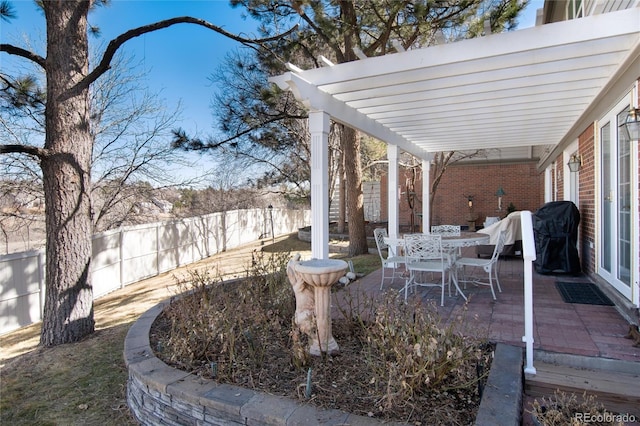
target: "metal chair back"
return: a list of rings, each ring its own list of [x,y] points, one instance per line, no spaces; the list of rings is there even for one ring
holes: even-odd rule
[[[461,227],[458,225],[435,225],[431,227],[431,234],[450,235],[460,235],[461,231]]]

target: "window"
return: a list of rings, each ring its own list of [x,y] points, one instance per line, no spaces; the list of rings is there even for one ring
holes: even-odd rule
[[[584,6],[582,0],[569,0],[567,4],[567,20],[573,19],[580,18],[584,16]]]

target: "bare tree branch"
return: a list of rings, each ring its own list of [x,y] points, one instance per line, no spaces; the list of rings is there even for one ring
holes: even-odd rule
[[[34,53],[16,46],[9,44],[0,44],[0,52],[4,51],[5,52],[25,58],[32,61],[40,66],[44,69],[46,69],[46,59]]]
[[[33,146],[16,144],[9,144],[7,145],[0,145],[0,154],[20,153],[30,155],[38,158],[42,158],[46,157],[51,153],[46,149]]]
[[[185,23],[189,23],[202,26],[212,30],[245,45],[260,45],[267,42],[276,40],[289,34],[297,29],[297,25],[284,33],[271,37],[260,39],[247,39],[228,32],[222,28],[201,19],[186,16],[168,19],[133,29],[122,34],[110,41],[99,64],[71,90],[64,97],[69,97],[85,89],[110,68],[113,57],[118,49],[127,41],[144,34],[166,28],[176,24]]]
[[[279,114],[267,120],[260,122],[253,126],[242,130],[224,139],[216,140],[210,138],[205,142],[198,138],[192,138],[187,135],[183,129],[177,129],[172,132],[174,136],[171,143],[173,148],[182,149],[188,151],[202,151],[217,148],[229,143],[251,133],[256,130],[262,128],[266,125],[272,123],[276,123],[286,118],[293,119],[291,118],[304,119],[308,117],[305,115],[296,116],[284,114]]]

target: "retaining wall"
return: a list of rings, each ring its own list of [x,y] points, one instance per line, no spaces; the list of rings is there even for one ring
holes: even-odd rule
[[[384,424],[389,425],[405,425],[405,423],[382,422],[376,419],[352,414],[337,410],[321,409],[286,398],[272,395],[228,384],[218,384],[213,380],[200,377],[170,367],[156,357],[150,347],[149,334],[153,322],[169,301],[165,301],[155,306],[140,317],[128,332],[124,346],[124,357],[129,373],[127,388],[127,402],[132,412],[142,425],[158,426],[165,425],[183,426],[188,425],[338,425],[360,426]],[[496,357],[491,369],[477,417],[477,425],[494,425],[517,426],[521,423],[522,391],[522,374],[523,354],[521,348],[498,344],[496,350]]]

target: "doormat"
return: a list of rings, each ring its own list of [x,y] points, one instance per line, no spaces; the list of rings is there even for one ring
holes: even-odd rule
[[[582,304],[614,306],[614,304],[595,284],[586,282],[565,282],[559,281],[555,283],[558,290],[561,295],[564,302],[569,303]]]

